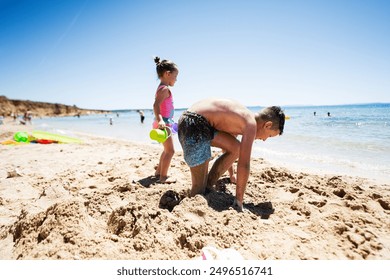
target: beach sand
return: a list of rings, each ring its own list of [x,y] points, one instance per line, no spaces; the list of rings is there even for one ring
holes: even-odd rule
[[[287,169],[271,165],[262,159],[252,159],[250,176],[244,201],[249,212],[237,213],[232,207],[236,187],[228,182],[227,175],[220,180],[217,186],[205,195],[188,198],[187,194],[191,184],[190,173],[181,152],[176,153],[169,172],[178,182],[168,185],[154,183],[151,177],[163,147],[84,135],[79,135],[85,142],[81,144],[31,144],[12,146],[0,145],[0,259],[6,260],[25,259],[78,259],[181,260],[198,259],[201,255],[201,249],[205,246],[236,249],[245,259],[287,260],[316,259],[326,260],[365,259],[390,260],[390,185],[378,184],[362,178],[354,177],[328,176],[292,172]],[[24,127],[8,123],[0,127],[0,141],[11,139],[14,132],[21,130],[32,130],[28,125]],[[214,158],[220,154],[214,150]]]

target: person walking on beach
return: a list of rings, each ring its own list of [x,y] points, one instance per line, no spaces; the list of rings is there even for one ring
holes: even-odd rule
[[[192,181],[192,185],[190,196],[194,196],[205,192],[207,186],[211,186],[215,185],[220,176],[226,172],[236,159],[238,159],[235,205],[239,211],[243,211],[243,202],[244,194],[249,175],[252,145],[256,138],[264,141],[270,137],[281,135],[283,132],[285,120],[285,115],[281,108],[277,106],[268,107],[257,113],[252,112],[244,106],[232,100],[224,99],[206,99],[196,103],[183,113],[178,122],[178,134],[180,143],[183,149],[184,159],[190,168]],[[225,151],[223,155],[218,158],[213,165],[209,173],[208,166],[211,155],[211,146],[220,148]],[[243,135],[240,142],[235,135]]]
[[[32,124],[32,115],[31,111],[26,111],[23,116],[23,119],[26,125],[27,121],[28,123]]]
[[[173,87],[176,82],[179,71],[177,65],[173,62],[169,60],[163,60],[161,61],[159,57],[155,57],[154,60],[156,64],[156,70],[160,83],[156,91],[154,104],[153,105],[153,109],[155,117],[155,120],[153,124],[153,128],[166,129],[166,128],[170,129],[174,123],[173,118],[174,112],[173,99],[171,91],[169,87]],[[171,160],[174,154],[174,149],[173,138],[169,137],[163,144],[164,149],[161,155],[155,174],[160,179],[156,182],[165,183],[172,183],[176,181],[168,179],[168,170],[170,166]]]

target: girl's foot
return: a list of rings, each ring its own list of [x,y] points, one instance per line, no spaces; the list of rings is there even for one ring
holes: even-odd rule
[[[237,180],[235,175],[231,175],[230,177],[230,181],[232,184],[236,184]]]
[[[169,184],[176,183],[176,179],[171,179],[171,178],[167,176],[163,177],[165,176],[160,176],[160,179],[156,182],[158,183],[165,184]]]

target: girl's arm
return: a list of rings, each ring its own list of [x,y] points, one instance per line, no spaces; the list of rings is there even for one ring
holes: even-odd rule
[[[163,128],[165,127],[165,123],[160,113],[160,106],[161,104],[165,99],[169,97],[170,93],[168,88],[166,87],[163,88],[157,92],[153,106],[153,107],[155,118],[159,125],[159,128]]]

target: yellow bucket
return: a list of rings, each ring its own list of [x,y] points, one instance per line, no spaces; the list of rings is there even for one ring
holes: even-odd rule
[[[171,135],[171,132],[169,128],[164,128],[166,129],[153,129],[151,130],[149,135],[151,139],[156,141],[160,143],[164,143]]]

